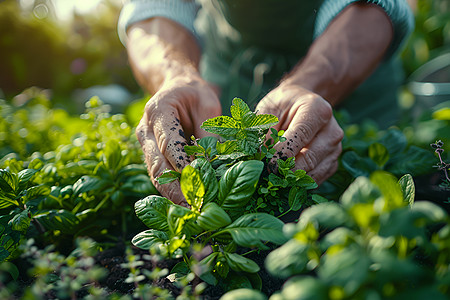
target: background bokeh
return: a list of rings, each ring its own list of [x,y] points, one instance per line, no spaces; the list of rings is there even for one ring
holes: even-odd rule
[[[104,101],[119,104],[138,97],[142,94],[133,77],[127,62],[125,49],[118,39],[116,27],[119,14],[124,0],[79,0],[75,1],[57,0],[2,0],[0,6],[0,98],[22,102],[36,93],[36,89],[29,90],[30,86],[45,90],[56,105],[63,105],[69,111],[78,112],[84,108],[82,104],[93,95],[99,95]],[[409,2],[415,3],[416,27],[402,54],[406,75],[410,75],[422,65],[433,58],[450,51],[450,2],[446,0],[418,0]],[[406,93],[402,99],[402,105],[408,108],[413,104],[414,99]]]

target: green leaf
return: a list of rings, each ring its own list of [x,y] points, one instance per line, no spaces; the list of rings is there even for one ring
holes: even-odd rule
[[[19,188],[19,179],[17,175],[18,174],[13,174],[6,170],[0,170],[0,189],[6,194],[11,195],[15,195]]]
[[[146,195],[158,194],[158,192],[152,183],[150,179],[147,174],[140,174],[128,177],[127,176],[126,182],[119,189],[129,196],[130,192],[133,196],[142,197]]]
[[[243,135],[238,141],[238,145],[239,151],[244,153],[248,155],[252,155],[256,153],[258,150],[260,146],[261,140],[258,134],[254,132],[248,131],[245,130],[240,132],[244,134]]]
[[[185,145],[184,148],[185,151],[188,156],[201,154],[205,155],[205,149],[203,147],[199,146],[195,146]]]
[[[371,260],[364,251],[357,245],[353,244],[349,246],[340,248],[337,252],[333,251],[328,251],[321,259],[321,263],[317,271],[319,278],[326,282],[328,282],[332,285],[342,286],[347,294],[350,295],[354,293],[367,279],[369,275],[369,268],[371,264]]]
[[[193,270],[195,274],[201,278],[204,281],[210,285],[216,285],[218,281],[216,277],[212,274],[213,269],[216,263],[218,257],[220,253],[218,252],[213,252],[199,262]]]
[[[258,115],[255,115],[251,117],[247,120],[245,120],[244,127],[246,130],[255,131],[264,131],[277,124],[278,123],[278,119],[276,116],[268,114],[262,114]]]
[[[194,213],[190,210],[182,206],[178,205],[170,205],[168,213],[167,218],[169,226],[169,229],[172,234],[175,235],[181,234],[184,230],[187,222],[194,219],[196,217]],[[184,233],[188,233],[190,232],[186,232]]]
[[[86,175],[82,177],[79,180],[73,184],[73,187],[74,195],[78,195],[81,193],[83,193],[96,190],[100,190],[104,188],[105,186],[109,184],[109,182],[105,180],[99,178]]]
[[[25,195],[23,196],[23,200],[25,203],[31,200],[41,196],[47,196],[50,194],[51,190],[52,189],[48,186],[43,184],[40,185],[31,187],[27,189]]]
[[[119,142],[116,140],[109,140],[103,149],[104,157],[103,155],[103,160],[105,164],[108,169],[113,171],[117,170],[120,166],[120,165],[122,158],[121,150]]]
[[[250,110],[248,106],[242,99],[238,98],[234,98],[232,102],[233,102],[233,106],[232,104],[230,108],[231,116],[237,121],[242,121],[243,118],[245,114],[246,114],[251,111]]]
[[[203,204],[205,193],[205,186],[202,181],[202,177],[200,171],[189,165],[182,170],[180,181],[181,190],[188,204],[195,210],[199,211]]]
[[[266,300],[267,298],[264,294],[259,291],[254,289],[245,288],[241,288],[239,289],[235,289],[224,294],[220,299],[221,300]]]
[[[282,299],[291,299],[314,300],[324,300],[329,299],[328,288],[326,284],[321,280],[317,278],[309,276],[296,276],[289,280],[284,284],[282,289],[281,294]]]
[[[238,149],[238,142],[235,140],[228,140],[222,143],[218,142],[217,143],[216,145],[217,153],[220,155],[232,154],[234,152]]]
[[[386,133],[379,141],[379,143],[383,144],[386,148],[387,149],[390,156],[391,157],[393,157],[398,154],[402,152],[406,149],[407,143],[406,137],[405,136],[400,130],[396,129],[389,129]]]
[[[10,196],[5,194],[1,189],[0,191],[0,209],[3,209],[12,206],[17,206],[18,208],[19,204],[18,201],[14,198],[16,197],[11,198]]]
[[[31,178],[39,171],[35,169],[26,169],[24,170],[23,170],[18,173],[19,185],[19,190],[21,190],[25,189],[27,185]]]
[[[216,145],[218,143],[218,139],[216,137],[208,136],[207,137],[201,138],[198,142],[199,146],[203,147],[206,151],[207,153],[209,148],[211,153],[207,154],[211,157],[217,154]]]
[[[342,206],[334,202],[328,202],[312,206],[308,208],[302,213],[298,223],[298,228],[305,228],[308,223],[318,224],[321,228],[333,229],[337,227],[346,225],[351,226],[351,221],[349,216],[345,210]]]
[[[137,217],[147,226],[152,229],[160,231],[167,231],[169,226],[167,218],[169,209],[174,204],[166,198],[159,196],[152,195],[140,200],[135,203],[135,209]]]
[[[309,244],[300,243],[296,240],[292,239],[277,249],[269,253],[266,259],[265,264],[268,271],[278,277],[285,278],[302,273],[305,269],[308,262],[309,262],[308,253],[307,253],[310,248]]]
[[[290,189],[288,198],[288,202],[291,209],[291,210],[296,211],[301,210],[302,206],[307,199],[307,193],[306,189],[300,188],[295,186]]]
[[[368,178],[364,177],[358,177],[347,189],[341,196],[341,202],[344,207],[349,208],[359,203],[370,204],[374,203],[377,199],[381,197],[381,192],[377,188]]]
[[[372,173],[370,177],[371,182],[375,184],[381,192],[385,201],[384,206],[384,210],[391,210],[405,205],[405,202],[403,200],[403,196],[402,191],[398,182],[396,178],[391,174],[384,171],[377,171]]]
[[[157,230],[150,229],[142,232],[133,237],[132,242],[133,245],[141,249],[146,250],[150,250],[151,248],[158,247],[158,245],[164,244],[169,238],[166,232],[161,231]]]
[[[255,191],[259,178],[264,166],[263,162],[255,160],[248,161],[242,161],[234,165],[228,169],[219,182],[219,189],[218,202],[220,206],[225,209],[239,208],[245,206]]]
[[[211,164],[207,159],[203,158],[197,158],[189,165],[200,171],[201,176],[201,180],[204,185],[205,189],[204,204],[214,200],[217,196],[219,188],[218,182],[216,178],[216,174]]]
[[[12,217],[11,215],[6,215],[4,216],[0,216],[0,262],[4,261],[8,259],[12,256],[19,245],[21,240],[25,236],[21,232],[13,230],[11,226],[8,224]]]
[[[282,233],[282,228],[284,224],[282,221],[271,215],[263,213],[250,213],[252,214],[247,214],[240,217],[235,221],[224,229],[217,233],[217,235],[226,233],[230,233],[235,243],[245,247],[257,247],[261,249],[265,249],[267,248],[261,241],[268,241],[277,244],[281,244],[287,240]]]
[[[46,230],[58,230],[64,233],[68,234],[72,234],[77,231],[77,227],[79,220],[72,212],[65,210],[50,210],[45,212],[39,213],[33,217],[42,224]]]
[[[225,258],[230,268],[236,271],[241,271],[251,273],[255,273],[259,271],[260,267],[252,260],[244,257],[244,256],[234,253],[223,252]]]
[[[141,175],[147,175],[147,169],[145,165],[141,164],[132,164],[125,166],[118,171],[117,176],[119,178],[127,178],[132,176]]]
[[[352,151],[348,151],[343,154],[341,158],[342,166],[354,177],[364,176],[368,177],[371,173],[378,169],[377,165],[375,164],[373,160],[367,157],[360,157],[356,152]]]
[[[157,182],[162,185],[162,184],[166,184],[174,181],[180,178],[181,177],[181,173],[179,172],[167,169],[160,175],[160,176],[156,178]]]
[[[368,154],[371,159],[380,167],[382,167],[386,164],[389,159],[389,154],[387,148],[382,144],[378,143],[374,143],[369,146],[368,150]]]
[[[23,232],[25,233],[29,227],[31,219],[30,220],[29,214],[29,210],[27,209],[14,216],[9,222],[9,224],[13,230]]]
[[[431,162],[435,160],[434,154],[431,152],[415,146],[410,146],[407,151],[395,157],[395,158],[388,162],[388,166],[386,166],[386,170],[398,176],[408,173],[415,175],[425,174],[432,171],[432,166]]]
[[[231,223],[231,219],[227,213],[219,206],[215,202],[211,202],[204,205],[200,214],[197,219],[197,222],[199,226],[206,230],[215,230],[222,227],[229,225]]]
[[[233,136],[237,134],[241,129],[240,122],[238,122],[232,118],[227,116],[219,116],[214,118],[209,119],[202,123],[201,128],[209,132],[223,136],[227,137],[228,136]]]
[[[415,195],[415,185],[412,177],[410,174],[406,174],[400,178],[398,182],[401,188],[403,196],[404,201],[408,202],[411,207],[414,203]]]

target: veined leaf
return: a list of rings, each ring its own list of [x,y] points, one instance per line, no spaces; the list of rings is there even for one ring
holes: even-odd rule
[[[241,129],[240,122],[238,122],[232,118],[227,116],[219,116],[214,118],[206,120],[201,126],[202,129],[209,132],[223,136],[233,136],[237,134]]]
[[[238,142],[235,140],[228,140],[222,143],[218,142],[217,143],[216,145],[217,153],[220,155],[232,154],[238,147]]]
[[[81,177],[78,181],[74,183],[73,187],[74,195],[78,195],[78,194],[94,190],[99,190],[106,186],[108,183],[107,181],[99,178],[86,175],[86,176]]]
[[[200,171],[189,165],[182,170],[180,181],[181,190],[188,204],[195,210],[199,211],[202,206],[205,194],[205,186],[202,181],[202,177]]]
[[[28,201],[38,197],[41,196],[47,196],[50,194],[51,190],[52,189],[48,186],[43,184],[40,185],[31,187],[26,190],[26,194],[24,195],[23,200],[24,202],[28,202]]]
[[[169,226],[167,218],[168,214],[169,208],[174,205],[173,203],[164,197],[152,195],[140,200],[135,203],[135,209],[137,217],[147,226],[152,229],[160,231],[167,231]]]
[[[149,250],[154,247],[156,247],[161,244],[164,244],[169,238],[166,232],[161,231],[157,230],[150,229],[142,232],[133,237],[132,242],[133,245],[144,250]]]
[[[10,173],[9,171],[5,170],[0,170],[0,189],[6,194],[10,194],[15,195],[18,190],[19,186],[19,179],[17,175],[17,174]]]
[[[179,172],[167,169],[157,178],[156,179],[159,184],[166,184],[174,181],[180,178],[181,177],[181,173]]]
[[[21,232],[11,229],[13,228],[8,224],[12,217],[11,215],[6,215],[4,216],[0,216],[0,262],[4,261],[11,257],[11,256],[20,244],[20,241],[23,236]]]
[[[219,188],[218,203],[222,208],[227,209],[243,207],[248,202],[255,191],[259,178],[264,166],[263,162],[255,160],[248,161],[242,161],[234,165],[228,169],[219,182]]]
[[[283,244],[286,240],[282,232],[282,229],[284,224],[282,221],[271,215],[263,213],[254,213],[250,214],[247,214],[240,217],[234,222],[216,234],[230,233],[234,241],[237,244],[244,247],[257,247],[261,249],[265,249],[268,247],[263,244],[263,241],[268,241],[277,244]]]
[[[14,216],[9,222],[9,224],[13,230],[22,232],[26,232],[30,224],[31,219],[29,218],[28,213],[29,215],[29,210],[27,209]]]
[[[250,110],[248,106],[242,99],[238,98],[234,98],[233,101],[233,105],[231,105],[230,109],[231,115],[235,120],[240,121],[242,120],[243,116],[249,112],[250,112]]]
[[[200,171],[201,177],[201,181],[203,182],[205,189],[204,203],[208,203],[216,198],[218,193],[219,185],[217,180],[215,171],[208,160],[204,158],[199,158],[195,160],[189,165]]]
[[[64,233],[71,234],[76,232],[77,227],[79,220],[72,212],[65,210],[48,210],[50,211],[43,212],[36,215],[33,217],[36,219],[43,225],[46,230],[58,230]]]
[[[19,205],[18,201],[13,198],[10,197],[4,193],[2,192],[4,191],[0,190],[0,209],[2,209],[6,208],[10,206],[19,206]]]
[[[178,205],[171,205],[169,209],[167,220],[168,220],[169,228],[171,232],[173,235],[177,235],[183,232],[187,222],[192,219],[195,218],[195,214],[190,210],[182,206]],[[185,232],[188,233],[190,232]]]
[[[410,174],[406,174],[400,178],[398,182],[401,188],[403,196],[404,201],[408,202],[411,207],[414,203],[415,195],[415,187],[413,179],[411,175]]]
[[[244,121],[243,126],[246,130],[255,131],[261,131],[266,130],[273,126],[277,124],[279,120],[276,116],[269,114],[264,114],[256,115],[252,116],[248,116],[250,117]]]
[[[19,184],[19,188],[20,190],[25,189],[29,181],[34,175],[34,174],[39,171],[35,169],[27,169],[23,170],[18,173]]]
[[[198,145],[204,148],[209,157],[213,157],[211,156],[217,155],[217,151],[216,146],[218,142],[218,140],[216,137],[208,136],[203,138],[202,138],[198,141]]]
[[[240,271],[251,273],[255,273],[259,271],[260,267],[254,261],[243,256],[238,254],[234,253],[223,252],[225,258],[230,268],[234,270],[239,272]]]
[[[188,156],[199,154],[201,154],[205,155],[205,149],[203,147],[199,146],[193,146],[185,145],[184,148],[185,151]]]

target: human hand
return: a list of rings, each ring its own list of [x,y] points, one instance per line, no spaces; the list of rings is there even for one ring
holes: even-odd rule
[[[146,105],[142,119],[136,129],[136,133],[143,150],[149,174],[154,185],[162,195],[175,203],[188,206],[183,196],[178,181],[162,185],[157,184],[156,179],[164,170],[169,169],[180,171],[189,163],[189,158],[184,150],[184,145],[188,144],[188,140],[192,134],[197,138],[202,138],[208,134],[199,128],[203,121],[221,114],[221,105],[216,94],[210,86],[199,77],[195,76],[181,76],[167,81],[154,96],[150,98]]]
[[[319,185],[333,174],[337,169],[338,164],[337,159],[342,150],[341,141],[343,137],[343,131],[339,126],[332,114],[332,109],[329,103],[317,94],[302,88],[296,85],[286,84],[282,84],[273,90],[261,100],[256,109],[261,113],[272,114],[279,118],[279,122],[274,128],[278,130],[285,130],[286,142],[280,144],[274,147],[277,151],[274,158],[279,157],[288,157],[295,156],[296,165],[296,169],[304,169]]]

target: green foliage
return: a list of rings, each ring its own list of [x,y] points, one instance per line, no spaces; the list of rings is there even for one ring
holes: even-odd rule
[[[161,184],[179,180],[182,192],[190,209],[172,203],[165,198],[158,196],[151,196],[136,202],[136,214],[150,229],[140,233],[132,241],[134,245],[171,258],[183,257],[186,266],[196,273],[203,281],[214,285],[219,284],[226,290],[242,287],[260,288],[259,267],[255,262],[236,252],[238,247],[254,249],[269,249],[266,243],[281,244],[286,241],[281,231],[283,224],[276,216],[285,208],[296,211],[313,201],[306,191],[318,186],[303,170],[292,171],[295,165],[294,158],[277,161],[279,175],[271,174],[267,177],[263,176],[268,163],[274,152],[274,143],[283,142],[282,132],[271,129],[272,142],[263,143],[270,127],[276,124],[277,118],[271,115],[258,115],[250,111],[248,107],[241,99],[235,98],[231,107],[231,117],[222,116],[207,120],[200,127],[210,132],[219,134],[221,139],[209,137],[198,140],[193,139],[194,144],[185,146],[186,153],[194,157],[193,161],[182,170],[181,174],[174,171],[166,171],[157,179]],[[190,248],[199,244],[201,249],[207,245],[211,245],[212,253],[197,264],[194,263]],[[264,198],[272,197],[273,204],[264,206]],[[284,202],[278,201],[282,191],[287,195]]]
[[[127,223],[133,224],[132,217],[133,202],[143,196],[158,193],[151,183],[141,157],[141,150],[125,115],[110,115],[105,107],[98,98],[92,98],[86,105],[86,112],[78,118],[71,117],[61,110],[48,108],[45,98],[36,98],[25,106],[17,107],[1,102],[0,135],[4,137],[0,142],[0,151],[4,155],[0,163],[0,260],[13,259],[18,246],[27,238],[33,237],[46,243],[50,242],[61,248],[67,247],[67,240],[87,234],[93,237],[104,240],[115,240],[121,237],[108,235],[119,228],[125,236],[127,232]],[[23,127],[17,131],[17,126]]]
[[[389,174],[377,171],[370,178],[362,177],[357,178],[341,197],[340,203],[329,203],[319,204],[305,210],[302,214],[297,224],[287,224],[284,231],[290,240],[284,245],[270,253],[266,261],[266,266],[273,275],[289,278],[282,290],[274,299],[359,299],[367,298],[369,294],[381,298],[397,298],[410,297],[414,292],[427,293],[437,299],[445,299],[448,294],[449,262],[449,217],[441,208],[429,202],[421,202],[411,203],[413,190],[409,176],[403,178],[397,183]]]

